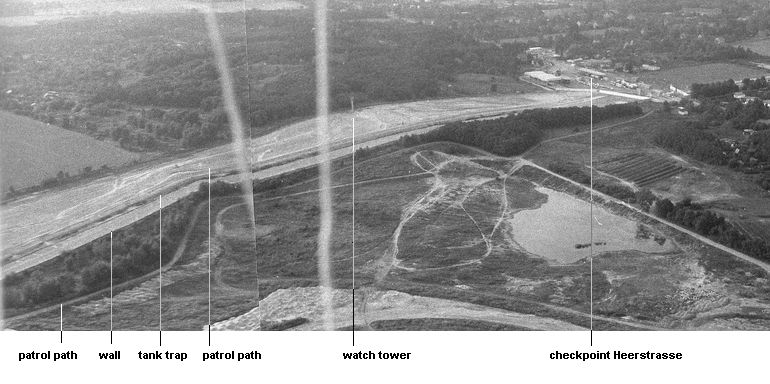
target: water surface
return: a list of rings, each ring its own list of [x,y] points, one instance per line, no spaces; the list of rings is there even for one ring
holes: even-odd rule
[[[520,211],[509,222],[514,240],[529,252],[562,263],[572,263],[590,255],[590,217],[590,203],[574,197],[568,194],[537,186],[536,191],[548,195],[548,201],[536,209]],[[640,225],[633,221],[611,213],[599,206],[594,205],[593,237],[594,241],[594,254],[611,251],[634,250],[650,253],[663,253],[675,250],[675,246],[668,238],[661,245],[654,237],[652,233],[645,234],[640,231]]]

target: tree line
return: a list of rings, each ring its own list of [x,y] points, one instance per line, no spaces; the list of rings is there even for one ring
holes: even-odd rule
[[[520,155],[540,142],[544,130],[587,124],[591,122],[591,107],[566,107],[562,108],[525,110],[518,114],[512,114],[501,118],[489,120],[479,120],[448,123],[435,130],[422,134],[402,136],[401,141],[404,148],[426,143],[444,141],[473,146],[500,156],[511,156]],[[640,115],[643,111],[637,103],[610,105],[593,109],[593,122],[600,122],[607,119]]]
[[[731,94],[740,90],[739,86],[731,79],[725,81],[710,83],[693,83],[690,87],[690,93],[693,98],[700,99],[709,98]]]
[[[716,165],[726,165],[729,158],[724,151],[730,150],[729,145],[723,142],[717,137],[711,133],[696,129],[693,125],[685,122],[674,126],[666,127],[660,130],[654,138],[655,144],[680,154],[691,156],[697,160]]]

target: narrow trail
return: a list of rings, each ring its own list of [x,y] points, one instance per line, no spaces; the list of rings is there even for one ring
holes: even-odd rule
[[[489,236],[490,240],[492,238],[500,226],[508,216],[510,212],[508,207],[507,184],[508,177],[510,176],[522,166],[520,162],[516,161],[511,168],[508,172],[505,172],[502,178],[502,196],[503,206],[501,210],[501,214],[497,220]],[[482,256],[482,260],[489,256],[492,250],[492,246],[490,245],[486,253]]]
[[[432,180],[433,184],[430,190],[414,201],[402,212],[401,219],[392,236],[391,245],[390,250],[384,253],[383,258],[378,261],[377,271],[375,273],[375,281],[374,285],[381,283],[391,270],[396,266],[399,249],[398,244],[401,232],[405,224],[416,214],[432,204],[438,197],[442,196],[446,187],[437,175],[438,167],[433,163],[418,152],[409,157],[411,161],[425,172],[435,175]],[[367,306],[369,297],[373,292],[373,287],[364,287],[360,309],[356,312],[367,329],[372,330],[367,314]],[[418,156],[433,167],[427,170],[418,160]],[[435,198],[430,197],[437,193]]]

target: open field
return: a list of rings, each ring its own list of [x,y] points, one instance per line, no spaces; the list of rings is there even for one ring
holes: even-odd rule
[[[35,120],[0,110],[0,125],[2,129],[0,136],[0,192],[5,194],[11,186],[17,190],[39,184],[46,178],[56,178],[58,172],[62,171],[74,176],[80,174],[86,166],[96,170],[103,166],[114,167],[124,165],[140,157],[136,154],[126,151],[110,143],[103,142],[82,134],[70,131]]]
[[[644,82],[649,84],[653,84],[663,89],[668,89],[668,86],[672,84],[679,89],[688,90],[691,84],[696,83],[709,83],[731,79],[738,83],[745,78],[754,78],[768,75],[770,72],[751,66],[746,66],[729,63],[712,63],[708,64],[701,64],[670,69],[653,72],[645,72],[639,74],[639,79]]]

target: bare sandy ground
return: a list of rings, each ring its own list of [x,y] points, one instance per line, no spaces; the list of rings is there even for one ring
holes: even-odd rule
[[[383,320],[433,318],[474,320],[512,325],[537,330],[563,331],[586,330],[585,328],[557,320],[456,301],[411,295],[395,291],[378,291],[368,297],[367,318],[369,322]],[[290,330],[323,330],[321,297],[320,288],[316,287],[282,289],[274,292],[260,302],[259,310],[255,309],[243,315],[212,325],[212,330],[257,330],[260,310],[264,322],[278,322],[303,317],[310,321]],[[334,328],[348,327],[353,324],[352,290],[334,289]]]

